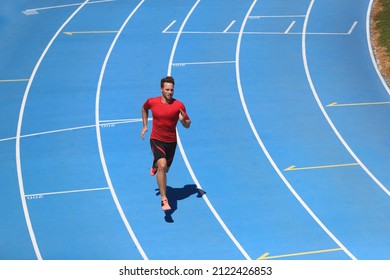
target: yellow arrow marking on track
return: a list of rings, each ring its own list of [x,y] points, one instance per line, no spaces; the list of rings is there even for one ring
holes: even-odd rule
[[[64,32],[64,34],[68,35],[72,36],[70,35],[79,34],[103,34],[114,33],[118,33],[118,31],[114,31],[110,30],[112,31],[108,30],[110,31],[77,31],[73,32],[69,31],[68,32]]]
[[[350,163],[346,164],[341,164],[327,165],[317,166],[301,167],[297,167],[293,165],[283,170],[286,171],[295,171],[302,170],[319,169],[330,168],[341,167],[352,166],[356,166],[359,164],[357,163]]]
[[[329,249],[312,251],[295,253],[290,254],[286,254],[274,256],[269,256],[269,253],[265,253],[256,260],[272,259],[288,257],[300,256],[304,255],[315,254],[325,253],[337,251],[341,251],[343,249],[339,248],[332,248],[334,249]]]
[[[28,79],[11,79],[9,80],[0,80],[1,83],[16,82],[25,82],[30,80]]]
[[[355,106],[359,106],[376,105],[386,105],[390,104],[390,102],[369,102],[355,103],[351,103],[339,104],[336,102],[334,102],[329,104],[328,103],[327,107],[340,107]]]

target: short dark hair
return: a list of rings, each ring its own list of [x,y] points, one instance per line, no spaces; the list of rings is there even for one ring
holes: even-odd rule
[[[163,78],[162,78],[160,83],[160,87],[163,88],[165,82],[166,83],[172,83],[173,85],[175,84],[174,79],[172,76],[167,76]]]

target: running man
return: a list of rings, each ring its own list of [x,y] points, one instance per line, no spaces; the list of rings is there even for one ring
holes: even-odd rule
[[[174,85],[175,83],[173,77],[169,76],[161,79],[160,86],[161,96],[150,98],[142,105],[142,114],[143,126],[141,134],[143,140],[148,128],[148,122],[149,110],[151,110],[153,119],[152,124],[152,131],[150,137],[150,142],[151,148],[154,158],[150,173],[152,177],[157,173],[156,178],[161,197],[161,205],[163,210],[166,211],[171,209],[166,195],[167,175],[166,176],[173,161],[177,144],[176,126],[179,119],[184,128],[190,128],[191,121],[186,112],[186,109],[183,103],[178,100],[173,98],[174,92]]]

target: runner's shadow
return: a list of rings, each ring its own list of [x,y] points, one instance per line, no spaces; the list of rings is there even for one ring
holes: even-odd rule
[[[197,194],[197,196],[195,197],[201,198],[206,192],[205,193],[202,189],[196,188],[198,187],[194,184],[190,184],[180,188],[175,188],[168,186],[167,187],[167,197],[172,210],[165,211],[165,218],[164,216],[165,221],[169,223],[173,223],[175,221],[172,219],[172,215],[178,208],[178,202],[179,200],[183,200],[191,196],[192,195]],[[161,195],[158,189],[156,189],[157,192],[156,195],[157,196]]]

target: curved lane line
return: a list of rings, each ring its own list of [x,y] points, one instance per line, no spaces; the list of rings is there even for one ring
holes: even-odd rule
[[[334,132],[346,149],[355,160],[361,167],[382,190],[390,197],[390,191],[377,179],[352,150],[344,139],[339,132],[327,113],[318,95],[313,82],[311,76],[308,65],[306,51],[306,32],[311,9],[314,4],[315,0],[312,0],[311,2],[304,22],[302,36],[302,52],[303,60],[306,76],[312,92],[317,103],[322,113]]]
[[[236,246],[244,256],[247,260],[251,260],[250,256],[247,253],[237,240],[223,221],[205,194],[202,196],[209,208],[224,230]],[[171,75],[173,60],[176,50],[178,42],[185,26],[190,16],[197,6],[201,0],[197,0],[197,1],[191,9],[184,20],[176,36],[172,50],[168,66],[168,75]],[[191,176],[198,189],[202,189],[202,188],[190,164],[183,147],[179,134],[178,130],[176,128],[177,134],[177,140],[179,149],[182,155],[184,161]]]
[[[254,125],[248,109],[245,100],[241,83],[239,63],[240,63],[240,49],[241,45],[242,37],[244,33],[244,29],[249,16],[257,1],[258,0],[254,0],[251,6],[246,15],[241,27],[237,43],[236,54],[236,77],[239,94],[243,109],[247,118],[248,122],[257,141],[264,153],[274,169],[290,191],[309,214],[317,223],[339,247],[343,249],[346,254],[352,259],[356,259],[347,249],[332,233],[322,222],[315,214],[299,195],[292,186],[280,170],[265,146],[260,137]],[[308,11],[310,11],[312,5],[311,5]]]
[[[380,71],[376,62],[376,60],[374,52],[372,48],[371,40],[371,36],[370,32],[371,30],[370,25],[371,13],[374,0],[370,0],[366,16],[366,34],[368,47],[372,62],[379,77],[384,87],[389,95],[390,95],[390,91],[389,87]]]
[[[144,260],[148,260],[148,258],[140,244],[131,227],[121,206],[117,196],[112,182],[110,176],[106,162],[103,149],[100,128],[100,102],[101,88],[103,79],[108,61],[111,55],[113,49],[118,39],[122,33],[125,27],[129,21],[145,0],[141,0],[122,25],[120,29],[112,42],[104,60],[101,70],[98,82],[96,96],[95,113],[96,129],[96,133],[98,145],[99,153],[103,170],[105,175],[106,180],[117,209],[128,232]]]
[[[21,162],[20,151],[20,146],[21,132],[25,108],[30,89],[33,82],[36,74],[42,62],[48,51],[56,39],[65,27],[75,16],[88,2],[90,0],[87,0],[80,5],[62,25],[57,31],[48,44],[44,50],[34,68],[30,78],[29,79],[23,98],[20,109],[18,122],[16,136],[16,162],[18,181],[22,204],[23,210],[25,216],[26,222],[32,243],[35,253],[38,259],[42,261],[42,258],[32,225],[25,196],[23,178]]]

